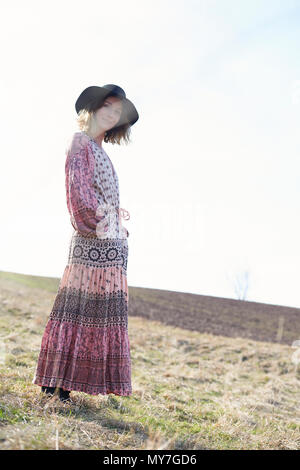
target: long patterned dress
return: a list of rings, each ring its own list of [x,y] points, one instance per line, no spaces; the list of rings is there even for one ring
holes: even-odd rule
[[[122,217],[129,219],[129,212],[119,207],[119,185],[118,178],[112,163],[105,151],[96,141],[83,132],[75,132],[66,150],[66,161],[65,165],[67,206],[74,231],[70,241],[68,259],[42,339],[36,370],[32,383],[42,386],[56,387],[83,392],[93,395],[101,394],[132,395],[130,344],[128,334],[128,288],[127,283],[128,231],[122,224]]]

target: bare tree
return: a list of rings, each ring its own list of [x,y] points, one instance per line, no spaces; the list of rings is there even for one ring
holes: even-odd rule
[[[235,282],[234,287],[236,295],[239,300],[246,300],[247,291],[249,286],[249,270],[245,270],[240,273],[237,274],[235,278]]]

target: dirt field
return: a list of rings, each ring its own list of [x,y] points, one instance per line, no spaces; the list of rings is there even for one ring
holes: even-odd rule
[[[162,322],[166,324],[190,330],[231,337],[238,337],[252,339],[266,342],[279,343],[291,345],[294,340],[300,340],[300,309],[282,306],[239,300],[161,290],[133,287],[129,287],[130,316],[141,316],[145,318]]]

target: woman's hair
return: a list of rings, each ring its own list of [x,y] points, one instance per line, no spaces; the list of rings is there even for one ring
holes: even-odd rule
[[[79,127],[81,131],[85,132],[89,132],[93,115],[97,110],[103,106],[104,102],[107,97],[96,100],[90,101],[85,107],[85,108],[80,110],[77,117],[77,122]],[[108,143],[109,142],[113,144],[121,144],[122,140],[127,144],[132,141],[130,139],[131,127],[130,123],[126,123],[120,126],[117,126],[105,132],[104,142]],[[123,118],[124,107],[122,113],[120,118]]]

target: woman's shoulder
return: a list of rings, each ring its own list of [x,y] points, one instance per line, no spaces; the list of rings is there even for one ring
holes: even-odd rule
[[[88,144],[90,139],[89,138],[85,133],[81,131],[76,131],[78,132],[75,132],[68,138],[65,150],[67,154],[74,154],[79,152],[84,149],[85,149]]]

